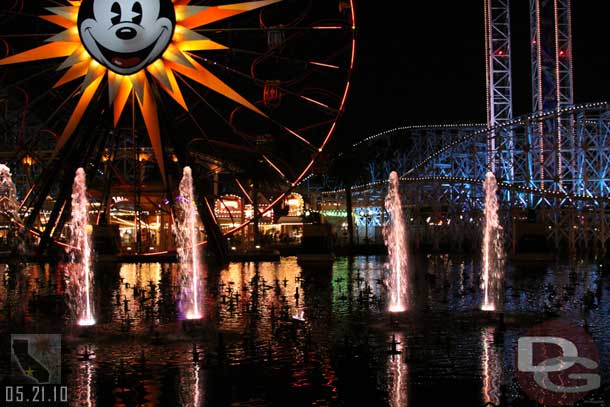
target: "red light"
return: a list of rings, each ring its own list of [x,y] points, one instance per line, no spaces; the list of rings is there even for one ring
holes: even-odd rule
[[[498,50],[497,53],[497,55],[501,56],[504,55],[504,51],[502,50]]]
[[[563,56],[562,57],[565,55],[565,51],[564,50],[560,50],[559,52],[559,56]]]

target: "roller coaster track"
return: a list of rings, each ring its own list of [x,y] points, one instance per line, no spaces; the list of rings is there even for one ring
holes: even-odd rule
[[[473,124],[419,126],[403,126],[377,133],[352,145],[354,150],[370,147],[370,143],[377,141],[384,137],[388,138],[405,131],[418,130],[467,128],[481,126],[482,128],[457,139],[453,140],[415,164],[401,175],[401,182],[412,184],[448,183],[453,184],[482,184],[484,173],[480,174],[480,177],[466,176],[431,176],[427,174],[420,174],[419,171],[443,155],[449,153],[457,147],[469,142],[478,141],[485,144],[489,138],[499,135],[509,134],[518,128],[550,120],[554,120],[565,115],[576,115],[593,110],[610,110],[610,106],[605,102],[576,105],[571,107],[523,116],[497,126],[489,127]],[[558,190],[553,190],[538,188],[533,185],[527,186],[514,184],[519,180],[510,181],[499,181],[499,187],[504,190],[530,194],[542,197],[567,199],[571,201],[606,202],[610,201],[608,197],[584,192],[579,194]],[[352,191],[363,192],[385,188],[386,180],[352,186]],[[345,187],[332,190],[322,191],[323,195],[345,193]]]
[[[567,247],[572,254],[582,250],[591,250],[597,254],[605,252],[610,240],[610,106],[604,102],[575,105],[520,117],[493,127],[471,124],[432,126],[403,126],[377,133],[354,144],[352,152],[361,170],[352,186],[354,217],[359,228],[368,224],[381,226],[386,218],[383,210],[387,179],[390,171],[399,171],[406,210],[416,217],[420,207],[426,212],[453,219],[455,225],[475,219],[484,204],[482,183],[493,161],[500,191],[502,213],[507,234],[513,233],[509,217],[524,218],[518,210],[534,210],[538,217],[538,223],[545,225],[548,241],[553,243],[557,251]],[[333,214],[345,204],[346,186],[331,179],[321,191],[323,209]],[[496,145],[490,154],[488,145]],[[493,137],[496,143],[487,143]],[[359,214],[368,213],[368,219]],[[563,137],[556,137],[560,131]],[[451,235],[450,240],[458,237]]]

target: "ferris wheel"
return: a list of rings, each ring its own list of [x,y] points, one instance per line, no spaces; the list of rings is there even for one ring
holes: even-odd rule
[[[223,1],[157,0],[147,3],[130,0],[102,1],[94,0],[49,2],[47,9],[18,0],[0,13],[9,32],[0,36],[6,55],[0,62],[0,73],[10,117],[14,117],[12,128],[18,134],[12,162],[33,174],[30,188],[23,192],[22,210],[31,229],[43,223],[46,227],[38,232],[51,240],[59,237],[58,231],[66,220],[70,180],[77,166],[88,166],[89,182],[96,186],[101,206],[111,184],[138,189],[158,209],[171,204],[171,189],[184,164],[194,167],[203,204],[199,207],[203,223],[214,223],[213,200],[230,193],[255,206],[253,216],[240,220],[221,233],[230,235],[277,205],[309,173],[331,139],[346,103],[355,56],[355,25],[353,0],[267,0],[238,3]],[[115,43],[128,44],[140,38],[151,43],[136,50],[114,49]],[[157,193],[147,194],[148,183],[161,178]],[[54,201],[44,220],[40,216],[50,194]],[[260,195],[267,200],[263,206],[258,205]]]

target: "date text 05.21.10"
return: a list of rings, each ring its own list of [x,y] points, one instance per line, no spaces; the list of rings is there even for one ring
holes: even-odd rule
[[[0,399],[3,402],[0,405],[12,406],[49,405],[51,404],[56,405],[67,404],[68,400],[68,395],[67,386],[63,385],[8,385],[3,387]]]

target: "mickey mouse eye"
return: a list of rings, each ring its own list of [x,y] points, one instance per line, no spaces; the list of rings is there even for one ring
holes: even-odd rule
[[[135,15],[132,19],[132,22],[136,24],[140,25],[142,20],[142,6],[140,2],[135,2],[133,6],[132,11]]]
[[[111,10],[111,21],[113,25],[119,24],[121,20],[121,7],[119,3],[115,1],[112,5]]]

